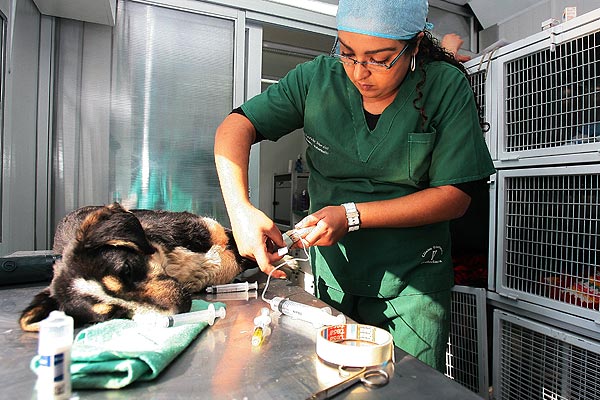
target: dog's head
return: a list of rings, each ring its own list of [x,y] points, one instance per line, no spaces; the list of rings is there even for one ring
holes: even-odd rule
[[[39,322],[48,316],[52,310],[60,309],[73,317],[77,324],[100,322],[115,318],[132,318],[135,314],[144,312],[177,313],[189,311],[191,304],[191,295],[180,283],[166,274],[163,268],[163,255],[149,242],[138,218],[117,204],[105,207],[98,207],[65,219],[57,229],[55,248],[60,250],[63,257],[55,262],[53,279],[49,287],[37,295],[27,309],[23,311],[20,320],[21,329],[28,331],[37,331]]]

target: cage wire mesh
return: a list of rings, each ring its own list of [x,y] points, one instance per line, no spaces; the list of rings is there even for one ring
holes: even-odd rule
[[[497,400],[530,400],[587,400],[600,398],[600,365],[599,344],[546,326],[539,329],[537,324],[531,324],[526,320],[508,318],[502,314],[495,314],[500,327],[495,332],[495,341],[498,345],[498,356],[495,361],[497,366],[494,397]]]
[[[573,307],[596,311],[600,310],[600,249],[598,242],[600,219],[600,172],[585,174],[559,174],[558,169],[556,175],[506,177],[504,195],[504,244],[504,277],[506,287],[546,299],[558,301]]]
[[[524,151],[598,142],[600,138],[600,30],[589,34],[524,56],[505,63],[505,131],[504,144],[506,152]]]
[[[446,376],[454,380],[473,392],[483,397],[487,397],[489,382],[487,366],[487,359],[485,355],[487,348],[487,337],[485,301],[485,290],[481,288],[474,288],[463,286],[455,286],[452,290],[451,315],[450,331],[446,349]]]

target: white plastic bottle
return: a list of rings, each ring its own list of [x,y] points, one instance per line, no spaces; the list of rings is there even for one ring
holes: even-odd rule
[[[37,398],[40,400],[58,400],[69,399],[71,396],[71,377],[70,373],[71,357],[71,349],[73,341],[74,327],[73,318],[60,311],[52,311],[48,317],[40,322],[40,327],[38,344],[39,366],[37,370],[38,378],[36,386],[37,390]]]

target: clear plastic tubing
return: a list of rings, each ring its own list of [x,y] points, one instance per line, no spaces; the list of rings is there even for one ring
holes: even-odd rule
[[[74,331],[74,322],[72,317],[68,316],[63,311],[52,311],[47,318],[40,322],[39,340],[38,343],[39,367],[37,371],[38,377],[36,386],[38,399],[47,399],[56,400],[69,399],[71,395],[71,378],[70,373],[71,357],[71,353]]]
[[[258,286],[257,282],[251,283],[245,282],[240,283],[236,283],[219,285],[215,285],[207,287],[206,290],[209,293],[225,293],[246,291],[253,290],[257,290]]]
[[[346,318],[342,313],[336,316],[332,316],[330,307],[319,308],[292,301],[288,299],[279,297],[275,297],[269,301],[272,309],[272,310],[280,312],[293,318],[303,320],[312,323],[314,327],[318,328],[325,325],[338,325],[346,323]]]
[[[204,310],[165,316],[154,314],[143,314],[136,318],[135,317],[136,322],[145,325],[164,328],[180,326],[186,324],[196,324],[206,322],[210,325],[213,325],[216,317],[223,318],[226,316],[226,310],[222,307],[216,310],[213,304],[209,304],[208,308]]]

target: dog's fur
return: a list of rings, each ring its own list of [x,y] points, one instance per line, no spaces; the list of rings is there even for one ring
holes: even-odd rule
[[[185,212],[138,210],[127,211],[117,203],[107,206],[89,206],[73,211],[60,222],[55,233],[53,251],[63,256],[54,264],[54,276],[49,286],[37,295],[21,315],[20,326],[24,331],[39,331],[39,322],[47,317],[52,310],[61,310],[73,317],[77,325],[106,321],[113,318],[131,318],[140,313],[151,312],[170,314],[190,311],[192,294],[210,285],[229,283],[245,269],[258,267],[256,263],[239,255],[231,232],[212,219]]]

